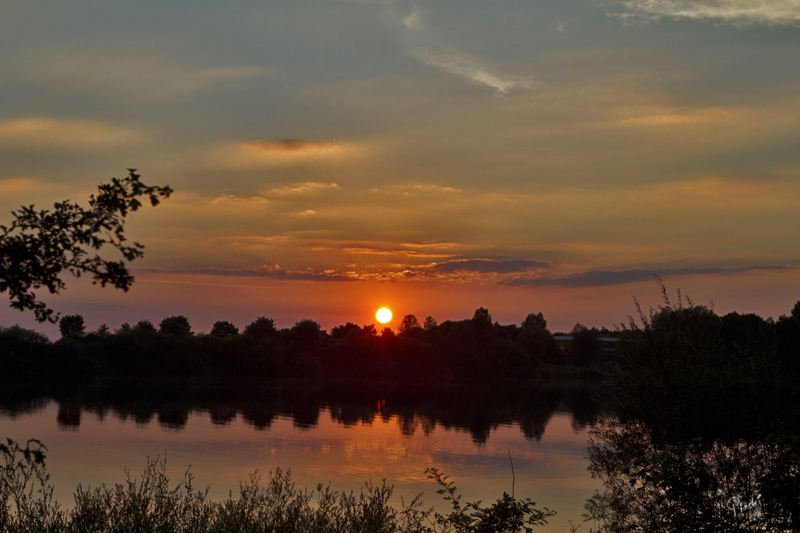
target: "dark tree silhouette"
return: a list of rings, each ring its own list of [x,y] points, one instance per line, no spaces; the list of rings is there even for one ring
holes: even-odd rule
[[[146,319],[144,319],[137,322],[133,329],[139,331],[145,331],[156,332],[157,330],[151,321]]]
[[[274,325],[273,319],[264,317],[263,316],[256,319],[256,320],[245,327],[244,334],[258,339],[276,336],[278,333]]]
[[[67,271],[77,277],[85,273],[93,275],[93,283],[110,284],[127,292],[134,280],[123,261],[110,261],[93,252],[107,245],[117,249],[128,262],[143,256],[143,245],[135,242],[128,246],[124,233],[124,221],[129,211],[135,211],[142,205],[139,196],[148,196],[152,206],[158,205],[160,198],[168,198],[172,191],[169,187],[148,186],[141,183],[134,169],[129,169],[129,175],[122,179],[112,178],[111,182],[98,187],[98,195],[90,197],[88,210],[68,200],[54,204],[53,212],[45,210],[37,211],[32,204],[12,213],[14,219],[9,226],[0,225],[0,292],[9,291],[12,307],[21,310],[32,310],[39,322],[57,322],[59,315],[37,298],[33,290],[45,288],[52,294],[56,294],[66,286],[61,277],[62,272]]]
[[[600,343],[598,330],[595,328],[590,329],[578,322],[571,332],[573,339],[569,347],[569,356],[573,364],[575,364],[585,372],[594,364],[599,362],[602,349]]]
[[[346,324],[334,327],[331,331],[331,335],[336,339],[342,340],[346,338],[350,335],[356,333],[361,334],[363,329],[356,324],[351,322],[347,322]]]
[[[542,312],[535,314],[532,313],[528,314],[524,321],[522,322],[521,327],[526,328],[524,327],[532,326],[539,327],[545,329],[547,328],[547,322],[544,317]]]
[[[177,316],[168,317],[162,320],[159,325],[159,331],[163,333],[172,334],[178,336],[188,336],[193,334],[188,319],[184,316],[181,315]]]
[[[230,322],[226,321],[218,321],[214,323],[210,332],[211,335],[219,337],[226,337],[236,335],[239,333],[238,327]]]
[[[292,337],[299,348],[313,354],[318,352],[322,345],[322,339],[323,333],[319,324],[311,319],[303,319],[295,324],[291,331]]]
[[[401,336],[411,336],[417,330],[421,329],[418,319],[413,315],[409,314],[404,316],[398,328],[399,332]]]
[[[63,338],[75,338],[83,336],[85,331],[85,326],[83,317],[80,315],[66,315],[61,318],[59,322],[59,330]]]
[[[436,319],[432,316],[427,316],[424,321],[423,328],[425,331],[429,331],[438,326],[438,323]]]

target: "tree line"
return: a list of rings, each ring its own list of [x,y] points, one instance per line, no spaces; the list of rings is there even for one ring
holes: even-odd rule
[[[59,325],[62,338],[52,343],[42,334],[17,326],[0,329],[0,362],[7,377],[20,378],[91,376],[133,376],[312,377],[325,376],[346,379],[397,379],[417,381],[449,379],[505,378],[528,379],[536,377],[542,363],[590,365],[599,362],[599,343],[589,343],[589,355],[559,348],[542,313],[528,315],[520,325],[502,325],[493,321],[487,309],[478,308],[471,319],[439,322],[428,316],[421,324],[414,315],[404,316],[396,332],[387,327],[380,331],[372,324],[361,326],[350,322],[333,328],[329,333],[311,319],[300,320],[291,328],[278,329],[271,318],[259,317],[241,331],[229,321],[216,321],[209,334],[195,334],[186,316],[165,317],[157,326],[147,319],[131,325],[126,323],[113,332],[105,325],[88,333],[81,315],[62,316]],[[579,326],[579,334],[595,339],[612,333]]]
[[[64,315],[59,322],[62,338],[54,343],[39,333],[16,326],[0,329],[0,364],[7,379],[94,376],[195,376],[272,378],[321,376],[359,380],[374,379],[411,381],[481,379],[529,379],[546,376],[546,364],[580,367],[587,376],[598,375],[597,369],[612,370],[618,368],[618,360],[605,361],[599,338],[616,336],[624,343],[641,333],[629,328],[612,331],[576,325],[566,346],[559,347],[542,313],[530,314],[519,324],[503,325],[493,321],[487,309],[478,308],[471,319],[439,322],[429,316],[422,323],[413,315],[404,316],[396,333],[388,327],[380,331],[372,324],[361,326],[350,322],[333,328],[329,333],[311,319],[303,319],[290,328],[277,329],[271,318],[259,317],[241,330],[229,321],[216,321],[209,334],[195,334],[186,316],[165,317],[157,326],[148,320],[123,325],[113,333],[106,325],[88,333],[81,315]],[[775,353],[773,359],[792,372],[798,372],[800,359],[800,301],[791,312],[775,321],[752,314],[729,313],[721,317],[706,309],[714,328],[691,340],[698,345],[718,339],[725,352]]]

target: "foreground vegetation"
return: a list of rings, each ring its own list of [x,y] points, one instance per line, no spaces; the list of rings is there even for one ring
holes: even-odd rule
[[[773,324],[748,315],[722,318],[706,307],[681,300],[672,305],[663,286],[664,306],[631,320],[620,353],[621,372],[615,382],[619,392],[610,405],[615,417],[604,420],[592,430],[589,451],[591,475],[602,480],[605,490],[586,503],[587,517],[600,525],[603,532],[649,532],[680,533],[690,531],[736,532],[783,532],[800,530],[800,352],[800,301],[790,315]]]
[[[289,471],[276,470],[265,480],[256,472],[248,481],[241,484],[238,496],[231,495],[222,502],[209,501],[206,490],[195,489],[190,471],[173,487],[167,477],[165,460],[149,459],[140,478],[132,478],[129,473],[126,482],[112,487],[76,488],[74,507],[67,512],[55,501],[45,465],[44,447],[37,441],[30,441],[24,449],[10,439],[7,445],[0,445],[0,453],[4,461],[0,475],[0,531],[11,533],[134,532],[139,533],[228,532],[245,533],[276,532],[431,533],[460,532],[491,533],[530,531],[533,526],[546,524],[553,511],[537,509],[531,500],[520,500],[506,494],[492,505],[483,508],[479,502],[462,504],[454,483],[436,469],[427,470],[428,477],[439,486],[438,492],[452,509],[447,515],[424,508],[419,496],[397,509],[389,503],[393,488],[384,481],[380,485],[366,484],[359,494],[336,492],[320,484],[312,491],[296,488]]]

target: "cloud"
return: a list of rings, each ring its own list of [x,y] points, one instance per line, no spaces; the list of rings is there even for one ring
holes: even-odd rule
[[[265,152],[296,155],[314,155],[340,152],[342,147],[332,142],[318,141],[311,141],[299,139],[285,139],[281,140],[252,141],[243,143],[243,145],[259,149]]]
[[[403,23],[407,29],[414,31],[422,29],[422,24],[421,22],[419,9],[414,5],[410,14],[402,19]]]
[[[235,205],[251,205],[264,204],[268,202],[266,198],[259,196],[247,197],[223,194],[222,194],[210,200],[210,204]]]
[[[701,21],[718,21],[735,25],[744,26],[755,24],[766,25],[800,25],[800,0],[770,0],[766,1],[748,0],[622,0],[609,4],[622,6],[624,12],[611,14],[627,23],[632,23],[653,21],[663,18],[696,20]]]
[[[411,55],[426,64],[440,68],[452,74],[464,77],[473,83],[490,87],[495,89],[497,95],[505,95],[515,89],[535,89],[540,84],[531,78],[504,76],[492,73],[490,68],[477,59],[455,51],[436,51],[426,48],[415,48],[410,51]]]
[[[470,260],[458,260],[437,264],[430,270],[442,274],[448,274],[458,272],[490,273],[503,274],[545,269],[553,266],[551,262],[546,261],[525,259],[515,260],[472,259]]]
[[[255,268],[221,268],[211,267],[168,269],[140,269],[141,271],[161,274],[204,275],[231,277],[255,277],[294,281],[347,282],[358,281],[357,277],[339,273],[329,269],[322,272],[318,272],[310,270],[300,270],[284,269],[277,265],[265,265]]]
[[[394,249],[390,250],[386,250],[374,248],[362,247],[347,247],[342,250],[351,254],[368,255],[397,256],[403,256],[423,258],[439,258],[454,257],[455,254],[429,253],[412,250],[398,250]]]
[[[35,60],[17,61],[17,65],[36,64],[36,71],[17,66],[15,74],[18,78],[40,84],[84,92],[88,87],[105,95],[111,92],[124,94],[127,98],[162,100],[225,88],[232,85],[244,83],[269,73],[262,67],[236,66],[201,67],[176,63],[160,57],[128,54],[118,55],[99,50],[94,52],[49,54],[47,59],[35,55]]]
[[[42,189],[46,187],[35,180],[28,178],[8,178],[6,179],[0,179],[0,193],[4,196],[12,194],[16,194],[22,192],[28,192],[35,189]]]
[[[409,55],[426,64],[439,68],[451,74],[463,77],[474,84],[487,86],[494,89],[497,96],[503,96],[516,89],[528,90],[537,88],[539,84],[531,78],[498,74],[484,62],[479,59],[460,52],[451,47],[440,45],[435,37],[422,38],[425,28],[420,11],[415,5],[410,14],[402,19],[410,44]]]
[[[216,163],[239,168],[259,166],[289,165],[311,161],[328,160],[357,155],[363,152],[363,148],[350,143],[296,139],[282,139],[276,140],[235,141],[222,144],[211,151],[210,156]]]
[[[304,182],[281,187],[270,190],[270,194],[279,195],[303,195],[319,193],[334,190],[340,189],[340,186],[336,183]]]
[[[746,110],[731,110],[720,108],[668,108],[646,107],[636,110],[640,115],[620,120],[620,124],[631,126],[646,126],[650,127],[667,126],[677,126],[707,124],[717,125],[740,122],[749,115],[753,115],[756,113]]]
[[[88,149],[102,146],[119,145],[139,142],[144,139],[144,135],[137,129],[112,125],[104,122],[85,120],[68,120],[37,117],[32,117],[0,122],[0,141],[7,145],[38,148],[54,148]]]
[[[661,277],[685,275],[728,275],[756,271],[774,271],[797,270],[798,266],[786,265],[779,266],[773,265],[766,266],[754,266],[727,268],[688,268],[666,269],[633,269],[618,271],[590,271],[571,274],[553,278],[542,277],[530,278],[519,278],[497,282],[498,285],[542,287],[559,287],[570,288],[593,287],[617,285],[655,280],[655,274]]]

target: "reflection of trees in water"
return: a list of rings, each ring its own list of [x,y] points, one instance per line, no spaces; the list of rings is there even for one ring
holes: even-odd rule
[[[179,408],[173,409],[168,408],[160,410],[157,414],[157,419],[160,426],[167,429],[183,429],[187,423],[189,411],[186,409],[181,409]]]
[[[773,440],[762,442],[729,442],[700,438],[687,442],[668,444],[654,442],[646,426],[636,423],[623,423],[609,419],[594,428],[589,449],[592,476],[603,479],[606,491],[594,496],[587,504],[588,516],[604,523],[605,531],[787,531],[796,529],[798,516],[798,455],[791,445]],[[740,507],[752,501],[758,503],[752,510]]]
[[[81,407],[78,405],[71,405],[63,404],[58,407],[57,422],[59,428],[62,429],[77,430],[80,425],[81,419]]]
[[[641,327],[632,322],[621,347],[622,371],[617,383],[619,394],[612,403],[616,418],[604,420],[591,431],[589,453],[592,476],[602,479],[605,491],[594,496],[586,505],[588,518],[596,521],[604,532],[797,531],[800,527],[800,443],[797,384],[798,377],[775,350],[775,343],[761,337],[766,322],[760,319],[725,327],[735,317],[722,319],[704,306],[671,307],[664,291],[666,305],[649,317],[641,315]],[[748,344],[738,341],[746,325],[761,342]]]
[[[399,384],[327,383],[288,380],[251,384],[199,381],[165,384],[160,382],[123,385],[117,382],[91,387],[58,388],[28,392],[20,389],[8,402],[0,394],[0,409],[24,411],[45,406],[53,398],[61,405],[57,421],[64,427],[79,428],[82,411],[95,413],[100,419],[110,413],[122,420],[132,420],[138,425],[148,425],[155,418],[160,425],[171,430],[180,430],[186,425],[190,411],[207,412],[214,425],[229,425],[240,413],[245,422],[260,430],[268,429],[276,418],[289,418],[298,429],[310,429],[318,426],[321,410],[328,410],[332,421],[348,427],[373,424],[377,417],[384,421],[395,419],[402,434],[410,437],[420,431],[429,436],[437,427],[467,430],[476,444],[484,444],[499,425],[518,425],[528,439],[540,440],[555,411],[568,409],[575,425],[590,424],[599,417],[601,405],[593,399],[601,394],[598,387],[572,387],[549,384],[538,386],[512,386],[505,384],[438,384],[426,387],[411,387]]]
[[[237,417],[237,410],[227,407],[214,407],[209,409],[209,413],[212,424],[225,426],[230,424]]]
[[[269,428],[276,416],[276,412],[268,406],[247,406],[242,411],[243,417],[246,422],[254,427],[258,430],[264,430]]]

